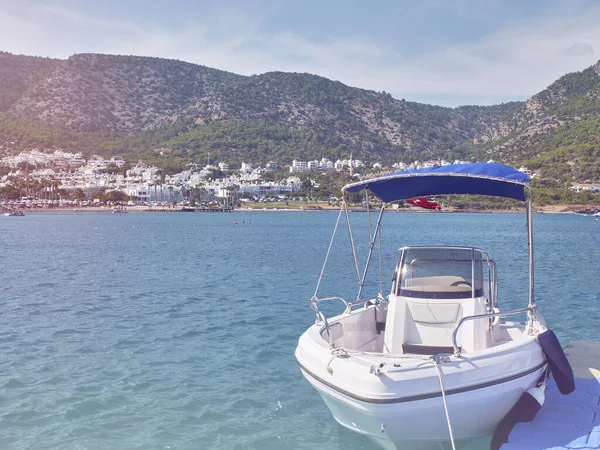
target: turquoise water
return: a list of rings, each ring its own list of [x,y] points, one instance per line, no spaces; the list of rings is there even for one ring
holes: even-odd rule
[[[21,218],[0,216],[0,448],[12,449],[373,449],[372,442],[337,425],[316,393],[302,377],[292,355],[299,336],[315,319],[308,308],[336,218],[337,213],[239,212],[228,214],[131,213],[123,217],[105,213],[31,214]],[[535,215],[536,291],[539,306],[562,341],[599,338],[596,327],[599,320],[598,258],[600,246],[600,224],[587,216]],[[384,217],[383,291],[388,292],[396,249],[404,245],[432,244],[473,245],[486,249],[499,265],[501,308],[527,304],[526,232],[523,214],[413,214],[391,213]],[[356,295],[357,281],[349,258],[352,253],[341,229],[320,294]],[[355,213],[351,216],[357,231],[358,247],[366,249],[367,214]],[[379,257],[373,262],[375,276],[366,294],[374,294],[379,286]]]

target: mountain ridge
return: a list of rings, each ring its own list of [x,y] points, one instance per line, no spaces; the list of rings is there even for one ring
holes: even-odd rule
[[[109,154],[122,153],[157,158],[165,153],[193,161],[203,159],[208,152],[237,161],[247,156],[260,162],[276,157],[284,161],[322,156],[343,157],[351,154],[367,160],[388,162],[432,159],[492,159],[511,164],[530,163],[543,175],[547,172],[548,152],[556,151],[556,141],[573,126],[585,123],[594,129],[600,109],[600,62],[582,71],[566,75],[526,101],[489,106],[462,106],[450,108],[396,99],[386,93],[356,88],[316,75],[301,73],[271,72],[250,76],[239,75],[191,63],[160,58],[86,53],[73,55],[64,61],[2,53],[0,58],[0,100],[0,121],[5,129],[0,135],[0,145],[15,141],[13,150],[42,141],[46,146],[51,139],[36,136],[35,126],[41,133],[64,136],[55,140],[54,146],[75,146],[90,137],[84,151]],[[571,148],[562,150],[560,167],[569,162],[577,168],[565,172],[565,179],[571,177],[580,165],[597,166],[595,153],[584,158]],[[583,145],[589,151],[594,139],[590,137]],[[580,144],[577,136],[571,146]]]

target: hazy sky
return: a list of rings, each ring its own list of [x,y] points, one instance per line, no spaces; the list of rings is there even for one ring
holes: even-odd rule
[[[489,104],[525,99],[545,88],[563,74],[584,69],[600,60],[600,1],[592,0],[312,0],[98,0],[0,0],[0,50],[21,54],[65,58],[75,53],[101,53],[154,56],[182,60],[247,75],[276,71],[313,73],[357,87],[388,92],[397,98],[442,105]]]

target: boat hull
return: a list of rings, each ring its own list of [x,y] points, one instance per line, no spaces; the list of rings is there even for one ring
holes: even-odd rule
[[[421,400],[381,404],[357,400],[339,392],[323,383],[303,369],[302,374],[320,394],[336,421],[346,428],[368,436],[385,448],[413,448],[418,442],[422,444],[447,441],[450,439],[442,396]],[[448,395],[447,400],[450,419],[455,439],[466,440],[493,434],[496,426],[512,407],[527,388],[534,386],[542,374],[545,365],[521,377],[486,387]]]
[[[432,443],[447,442],[450,438],[438,373],[432,360],[425,357],[406,355],[399,357],[374,353],[353,355],[342,352],[342,357],[332,357],[332,350],[321,336],[321,327],[315,325],[301,336],[295,355],[303,375],[321,396],[337,422],[349,429],[372,438],[384,448],[414,448],[426,442]],[[479,437],[492,435],[497,425],[527,389],[534,387],[543,375],[547,362],[536,336],[530,336],[520,333],[517,340],[467,355],[449,357],[439,364],[448,406],[448,410],[455,440],[469,440]]]

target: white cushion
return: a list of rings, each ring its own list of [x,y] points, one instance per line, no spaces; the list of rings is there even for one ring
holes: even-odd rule
[[[412,300],[407,302],[408,306],[414,321],[420,323],[436,324],[451,323],[455,323],[457,319],[460,308],[460,303],[442,303],[438,301],[418,301]]]

